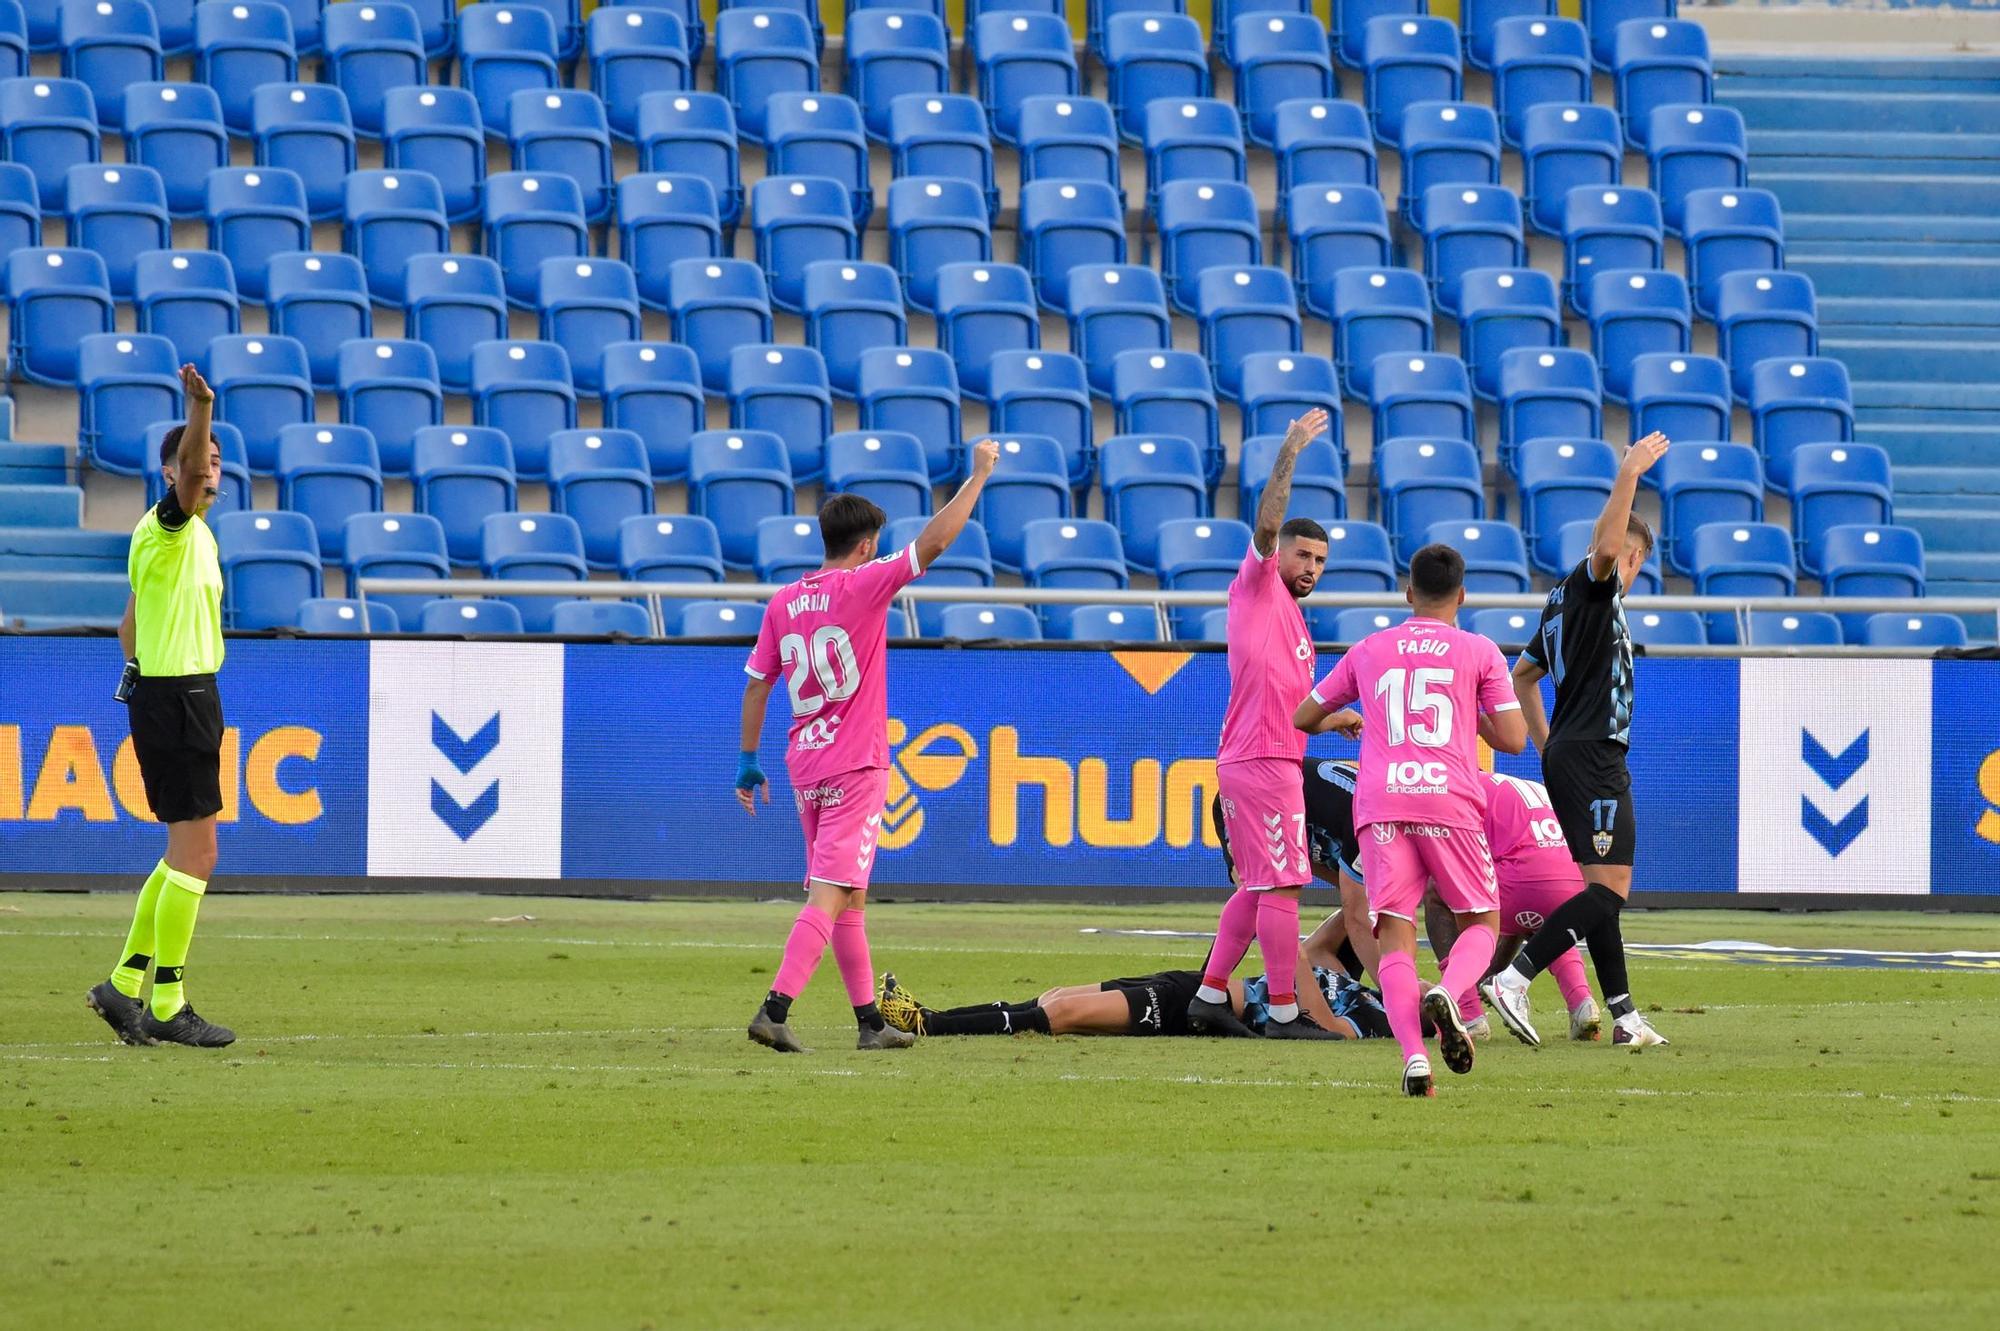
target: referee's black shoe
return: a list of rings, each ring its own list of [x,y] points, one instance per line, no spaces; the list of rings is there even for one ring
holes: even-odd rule
[[[1316,1040],[1339,1040],[1339,1036],[1321,1026],[1310,1016],[1301,1009],[1296,1018],[1288,1022],[1266,1021],[1263,1034],[1265,1039]]]
[[[148,1010],[142,1018],[143,1031],[152,1041],[179,1044],[202,1048],[219,1048],[232,1044],[236,1038],[234,1031],[202,1019],[190,1005],[184,1005],[174,1016],[163,1021],[156,1019]]]
[[[104,980],[86,994],[86,1004],[102,1018],[121,1042],[134,1046],[150,1046],[156,1042],[144,1032],[143,1025],[146,1014],[146,1005],[143,1000],[123,995],[109,980]]]
[[[1187,1020],[1190,1030],[1199,1035],[1235,1038],[1254,1038],[1255,1032],[1237,1017],[1226,999],[1221,1003],[1214,1003],[1197,997],[1190,1002],[1187,1011]]]

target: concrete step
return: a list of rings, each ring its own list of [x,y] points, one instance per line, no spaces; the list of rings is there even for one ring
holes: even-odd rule
[[[41,527],[0,527],[0,570],[62,572],[125,573],[130,535],[123,532]]]
[[[2000,554],[1944,551],[1933,553],[1926,549],[1926,575],[1927,589],[1930,595],[2000,596]],[[1993,627],[1990,623],[1984,627],[1989,634]]]
[[[2000,386],[1912,384],[1863,380],[1851,383],[1852,400],[1856,406],[1857,419],[1889,424],[1988,430],[2000,441]]]
[[[1932,96],[1961,92],[1975,96],[1988,93],[2000,82],[2000,57],[1974,54],[1903,55],[1845,58],[1820,56],[1765,55],[1721,51],[1713,59],[1719,96],[1725,88],[1751,81],[1758,89],[1793,93],[1879,96],[1892,93]]]
[[[1788,252],[1803,253],[1811,247],[1861,255],[1881,251],[1936,257],[1959,254],[1987,258],[2000,257],[2000,218],[1952,216],[1895,216],[1875,212],[1836,214],[1788,211],[1783,219]],[[1855,206],[1857,201],[1850,199],[1847,206]]]
[[[1937,157],[1895,151],[1884,155],[1867,155],[1850,152],[1805,153],[1778,151],[1758,147],[1753,137],[1749,169],[1754,179],[1766,173],[1796,174],[1823,171],[1865,176],[1918,174],[1930,176],[1990,176],[2000,172],[2000,157],[1983,154],[1965,157]]]
[[[1826,172],[1756,172],[1750,182],[1777,195],[1788,218],[1793,213],[1839,214],[1849,212],[1864,202],[1870,211],[1908,217],[1937,216],[1993,217],[2000,212],[2000,176],[1943,176],[1916,174],[1865,174]]]
[[[2000,493],[1963,492],[1946,494],[1931,492],[1906,492],[1902,489],[1903,477],[1898,475],[1894,498],[1899,515],[1905,510],[1920,512],[1932,512],[1944,507],[1971,515],[1976,515],[2000,527]],[[1970,478],[1978,483],[2000,487],[2000,471],[1991,476],[1977,475]],[[1987,547],[2000,553],[2000,542],[1994,542]]]
[[[1983,341],[2000,335],[2000,300],[1916,300],[1891,297],[1822,297],[1817,304],[1819,323],[1823,331],[1838,327],[1844,335],[1869,336],[1936,336],[1951,340]],[[1865,334],[1850,330],[1869,329]]]
[[[1747,138],[1755,170],[1759,159],[1792,158],[1835,161],[1849,159],[1862,163],[1907,162],[1989,163],[1989,172],[2000,167],[2000,127],[1991,132],[1971,131],[1936,133],[1888,133],[1843,131],[1817,127],[1809,129],[1770,129],[1751,127]],[[1852,107],[1847,114],[1858,114]]]
[[[58,444],[0,441],[0,484],[60,485],[66,482],[67,449]]]
[[[1952,301],[2000,301],[2000,258],[1929,257],[1883,258],[1852,255],[1788,256],[1787,267],[1812,278],[1817,297],[1852,297]]]
[[[82,489],[76,486],[56,484],[0,484],[0,526],[71,528],[80,526],[82,521]]]
[[[1896,514],[1898,524],[1916,528],[1923,536],[1927,556],[1932,552],[1983,555],[2000,569],[2000,519],[1993,514],[1953,507],[1927,508],[1899,505]]]
[[[1864,408],[1856,426],[1856,439],[1884,448],[1895,467],[1899,485],[1905,472],[1972,470],[1982,472],[1992,469],[1995,477],[1994,488],[2000,488],[2000,438],[1991,426],[1956,427],[1931,423],[1895,423],[1878,420]]]
[[[2000,373],[2000,350],[1990,343],[1963,341],[1906,342],[1851,339],[1841,336],[1822,336],[1820,354],[1840,359],[1847,364],[1851,380],[1879,380],[1972,387],[1995,387]]]
[[[1757,132],[1809,132],[1849,137],[1858,124],[1871,134],[1964,135],[2000,134],[2000,94],[1956,91],[1826,90],[1780,86],[1761,79],[1738,79],[1718,69],[1716,100],[1739,110],[1755,141]],[[1726,55],[1717,64],[1725,67],[1734,63]]]
[[[67,572],[61,573],[0,571],[0,604],[8,616],[36,616],[62,623],[117,621],[121,618],[130,587],[124,574]]]

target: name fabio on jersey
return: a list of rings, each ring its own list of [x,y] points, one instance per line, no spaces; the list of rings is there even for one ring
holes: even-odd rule
[[[1446,640],[1437,638],[1403,638],[1396,641],[1396,648],[1399,655],[1443,655],[1448,653],[1451,644]]]

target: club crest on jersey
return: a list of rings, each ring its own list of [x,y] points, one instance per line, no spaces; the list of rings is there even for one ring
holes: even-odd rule
[[[1295,658],[1302,662],[1311,661],[1314,657],[1314,649],[1309,636],[1302,636],[1295,648]]]
[[[1593,833],[1592,838],[1593,848],[1600,857],[1608,855],[1611,850],[1614,838],[1613,833],[1607,830],[1601,830]]]

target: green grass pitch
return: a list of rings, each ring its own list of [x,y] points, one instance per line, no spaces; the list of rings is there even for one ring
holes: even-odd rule
[[[769,983],[792,904],[620,903],[466,897],[210,898],[195,942],[189,992],[243,1038],[222,1053],[118,1047],[80,1001],[119,945],[131,897],[0,895],[6,1003],[0,1026],[0,1327],[753,1327],[848,1328],[1361,1326],[1510,1327],[1996,1327],[2000,1318],[2000,972],[1849,970],[1637,958],[1634,985],[1674,1047],[1634,1056],[1604,1045],[1527,1050],[1503,1036],[1427,1104],[1397,1097],[1394,1046],[1026,1037],[929,1041],[906,1053],[860,1055],[831,958],[794,1015],[817,1054],[785,1059],[748,1044],[741,1028]],[[1198,963],[1201,943],[1080,935],[1084,924],[1205,928],[1213,902],[1168,909],[881,904],[872,913],[875,960],[935,1004],[1030,996],[1046,986]],[[1635,940],[1751,939],[1820,946],[2000,950],[2000,921],[1976,917],[1653,913],[1629,917]],[[1559,1009],[1545,980],[1537,1011]]]

